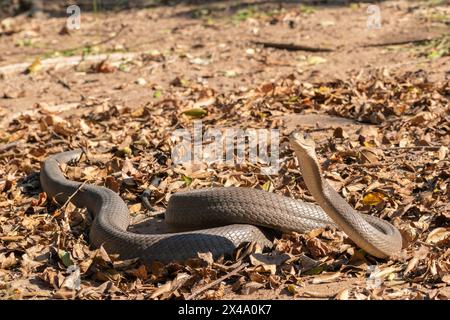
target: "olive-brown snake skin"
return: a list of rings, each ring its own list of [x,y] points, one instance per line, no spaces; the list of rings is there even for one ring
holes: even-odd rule
[[[198,229],[194,231],[160,234],[138,234],[127,231],[130,219],[127,206],[117,193],[107,188],[93,185],[83,185],[79,182],[66,180],[59,165],[80,158],[81,150],[68,151],[51,156],[43,162],[40,175],[41,184],[46,194],[60,203],[64,203],[72,196],[71,201],[78,207],[86,207],[94,218],[90,231],[90,243],[95,247],[103,245],[108,252],[118,254],[124,259],[139,257],[147,263],[157,260],[163,262],[180,261],[197,256],[197,253],[210,251],[215,257],[232,253],[237,246],[244,242],[256,241],[264,245],[271,244],[259,226],[280,230],[301,232],[327,226],[338,226],[360,247],[375,257],[386,258],[395,255],[401,250],[402,242],[400,232],[388,222],[375,217],[358,213],[323,179],[315,152],[315,146],[313,140],[306,140],[299,134],[295,134],[289,139],[296,154],[305,183],[313,196],[321,207],[264,191],[248,188],[215,188],[176,193],[171,196],[165,215],[165,222],[179,228]]]

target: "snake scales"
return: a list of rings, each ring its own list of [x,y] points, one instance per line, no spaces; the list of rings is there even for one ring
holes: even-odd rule
[[[144,262],[159,261],[166,262],[175,260],[180,261],[196,256],[198,252],[210,252],[216,257],[223,254],[230,254],[242,242],[256,241],[264,245],[270,244],[265,234],[264,227],[285,231],[301,232],[327,226],[338,226],[358,245],[372,255],[381,258],[386,258],[396,254],[401,250],[402,243],[399,231],[388,222],[375,217],[358,213],[323,179],[315,152],[315,146],[313,140],[306,140],[299,134],[294,134],[291,138],[291,145],[296,154],[306,185],[320,206],[295,200],[264,191],[248,188],[216,188],[176,193],[171,196],[165,215],[165,222],[181,229],[198,229],[193,231],[162,234],[138,234],[127,231],[130,221],[127,206],[117,193],[105,187],[86,185],[66,179],[60,169],[60,165],[80,158],[81,150],[68,151],[51,156],[43,162],[40,175],[41,185],[46,193],[60,203],[64,203],[71,197],[70,201],[78,207],[86,207],[94,218],[90,231],[90,242],[95,247],[102,245],[109,252],[119,254],[122,259],[140,257]]]

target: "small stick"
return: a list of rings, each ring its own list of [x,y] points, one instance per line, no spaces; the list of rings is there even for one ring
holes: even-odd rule
[[[247,264],[249,263],[244,263],[239,266],[230,272],[212,282],[197,290],[185,299],[187,300],[191,300],[201,293],[211,288],[220,283],[224,280],[230,277],[235,275],[240,271],[249,265]]]
[[[128,28],[128,25],[122,25],[120,30],[110,37],[99,42],[93,44],[92,46],[98,46],[104,44],[113,40],[119,36],[124,30]],[[84,47],[80,47],[76,49],[80,49]]]
[[[370,168],[383,166],[387,166],[395,164],[395,162],[387,162],[389,163],[383,162],[375,162],[377,163],[372,163],[358,164],[360,163],[345,165],[338,165],[338,167],[347,168],[359,167]]]
[[[298,51],[317,52],[331,52],[335,50],[329,48],[311,47],[289,43],[291,44],[285,43],[263,42],[257,41],[253,41],[251,42],[258,45],[262,45],[264,47],[269,47],[277,49],[287,50],[290,51]]]
[[[440,146],[411,146],[409,147],[395,147],[381,148],[381,150],[385,151],[404,150],[424,150],[435,151],[440,149],[442,147]]]
[[[86,183],[86,181],[83,181],[77,189],[66,201],[61,207],[61,209],[65,208],[68,204],[73,198],[82,188]],[[56,201],[55,201],[56,203],[58,202]],[[54,198],[53,200],[55,200]]]
[[[408,40],[404,40],[388,42],[383,43],[369,44],[362,45],[362,47],[372,47],[391,46],[408,44],[416,44],[431,41],[439,38],[431,38],[427,37],[429,38],[414,39]]]

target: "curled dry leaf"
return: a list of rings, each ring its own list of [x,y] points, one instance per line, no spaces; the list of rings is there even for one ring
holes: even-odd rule
[[[335,299],[338,300],[349,300],[350,292],[348,289],[344,289],[342,290],[336,294]]]
[[[447,284],[450,284],[450,274],[447,274],[443,275],[441,279],[442,281],[443,282]]]
[[[437,228],[432,231],[431,231],[427,237],[426,241],[427,243],[436,244],[445,243],[449,243],[450,239],[450,228]]]
[[[207,266],[211,266],[214,262],[213,256],[211,252],[203,253],[201,253],[201,252],[197,254],[199,258],[207,264]]]
[[[14,254],[14,252],[12,252],[8,255],[2,252],[0,255],[0,269],[10,269],[16,266],[18,262]]]
[[[174,291],[178,289],[186,283],[191,277],[189,274],[185,273],[179,273],[174,280],[170,281],[167,282],[155,290],[149,298],[154,299],[161,296],[161,295],[165,295],[173,293]]]
[[[116,71],[118,69],[115,67],[110,63],[106,60],[105,60],[93,65],[91,68],[92,71],[98,73],[112,73]]]
[[[224,296],[225,292],[225,286],[221,282],[216,290],[210,290],[206,291],[204,295],[204,299],[209,300],[216,300],[220,299]]]
[[[365,195],[364,196],[362,200],[363,203],[367,205],[377,205],[383,202],[385,198],[385,197],[382,193],[376,192],[372,192]]]
[[[343,274],[339,272],[334,272],[336,273],[324,273],[318,276],[314,277],[314,278],[312,281],[313,284],[315,284],[333,282],[343,276]]]
[[[306,240],[306,244],[311,253],[314,258],[319,258],[328,255],[331,251],[330,247],[328,246],[322,241],[318,239],[314,238]]]

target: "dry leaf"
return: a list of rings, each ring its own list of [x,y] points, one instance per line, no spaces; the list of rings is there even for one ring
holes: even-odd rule
[[[376,192],[372,192],[365,195],[364,196],[362,200],[363,203],[367,205],[377,205],[382,202],[383,202],[385,197],[382,193]]]
[[[39,57],[35,59],[32,64],[28,67],[26,71],[31,74],[34,73],[36,73],[42,69],[41,59]]]
[[[1,253],[0,256],[0,269],[10,269],[17,265],[18,261],[15,256],[13,251],[8,255],[4,254],[6,253]]]
[[[189,116],[193,118],[201,118],[208,114],[207,110],[200,108],[194,108],[187,110],[183,112],[183,114]]]
[[[315,284],[333,282],[341,277],[342,277],[342,273],[338,272],[334,272],[336,273],[325,273],[315,277],[314,278],[312,281],[313,284]]]
[[[450,237],[450,228],[437,228],[432,231],[429,234],[426,240],[427,243],[436,244],[442,242],[448,241]]]

